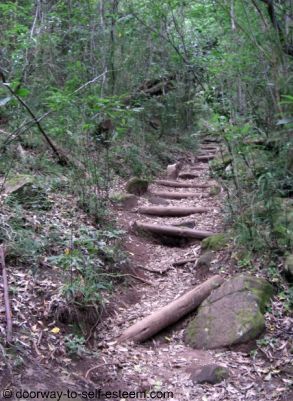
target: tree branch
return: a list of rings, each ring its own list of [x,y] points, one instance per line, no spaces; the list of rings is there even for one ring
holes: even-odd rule
[[[278,21],[275,11],[274,2],[273,0],[259,0],[266,4],[269,17],[274,28],[278,34],[279,36],[280,42],[285,53],[290,56],[293,57],[293,45],[287,43],[285,35],[283,30],[279,22]]]

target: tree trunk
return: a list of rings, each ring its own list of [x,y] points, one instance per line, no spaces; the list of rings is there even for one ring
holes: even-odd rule
[[[217,275],[212,277],[200,285],[196,287],[179,298],[136,323],[129,328],[119,337],[118,342],[123,342],[128,340],[132,340],[136,342],[142,342],[146,340],[177,321],[184,316],[198,307],[210,294],[213,290],[221,285],[225,280],[221,277]]]

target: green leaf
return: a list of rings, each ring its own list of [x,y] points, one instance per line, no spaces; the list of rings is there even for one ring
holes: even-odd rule
[[[29,95],[30,91],[26,88],[21,88],[17,90],[16,94],[21,97],[25,97]]]

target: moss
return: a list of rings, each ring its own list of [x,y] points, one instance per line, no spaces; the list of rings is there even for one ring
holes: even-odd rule
[[[221,190],[220,186],[214,185],[216,186],[213,186],[211,187],[209,192],[209,196],[214,196],[218,195],[221,191]]]
[[[9,192],[10,194],[7,199],[6,202],[11,205],[16,203],[22,205],[25,209],[48,210],[53,206],[53,202],[49,200],[46,191],[39,185],[35,184],[32,177],[28,176],[22,176],[21,179],[18,175],[14,181],[15,185],[12,190],[11,186]],[[17,177],[19,179],[17,182]]]
[[[236,316],[236,319],[240,326],[245,327],[247,325],[251,326],[252,328],[244,337],[249,336],[250,340],[252,338],[256,338],[257,336],[261,334],[265,326],[265,322],[264,317],[260,310],[254,311],[249,309],[245,309],[238,312]],[[244,338],[242,340],[242,341],[246,341],[248,339]]]
[[[126,187],[126,191],[132,194],[139,195],[141,195],[147,192],[149,183],[147,180],[139,178],[140,177],[133,177],[127,182]]]
[[[246,277],[245,280],[245,288],[249,291],[254,294],[255,297],[260,309],[263,314],[264,312],[267,304],[273,295],[274,291],[273,287],[264,279],[260,278],[250,277],[252,278]]]
[[[222,233],[218,234],[217,234],[204,239],[201,245],[202,249],[207,250],[219,250],[223,248],[227,245],[228,241],[228,239],[226,235]]]
[[[20,175],[16,175],[8,179],[5,183],[5,192],[7,193],[11,193],[15,192],[21,188],[29,184],[33,184],[34,183],[34,179],[32,176],[23,174],[18,174]]]
[[[217,367],[214,372],[216,380],[218,381],[216,382],[220,382],[225,379],[228,378],[229,374],[228,375],[228,370],[226,368],[222,367]]]
[[[215,158],[211,163],[211,168],[216,171],[223,170],[232,162],[232,159],[230,155],[226,154],[222,156],[224,157]]]
[[[213,257],[213,253],[211,252],[207,252],[200,256],[201,257],[197,260],[196,267],[204,267],[209,268],[211,264]]]
[[[130,199],[134,198],[134,195],[121,192],[122,193],[114,193],[114,194],[110,196],[110,200],[115,203],[122,203]]]

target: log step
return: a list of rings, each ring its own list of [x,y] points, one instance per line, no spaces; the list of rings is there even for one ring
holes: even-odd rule
[[[198,162],[207,162],[215,158],[215,155],[205,155],[203,156],[197,156],[196,159]]]
[[[149,207],[142,207],[138,209],[138,212],[142,214],[151,215],[162,217],[178,217],[191,215],[197,213],[202,213],[207,212],[210,210],[208,208],[198,207],[158,207],[153,206]]]
[[[121,336],[118,339],[119,344],[124,341],[131,340],[137,342],[143,342],[159,332],[163,329],[178,321],[178,320],[197,308],[210,294],[213,290],[223,284],[224,279],[217,275],[212,277],[198,286],[197,286],[175,300],[149,315],[138,321],[123,332]]]
[[[168,192],[158,191],[156,192],[152,192],[152,195],[162,198],[169,199],[182,199],[194,197],[198,196],[198,193],[192,192]]]
[[[190,229],[190,228],[174,226],[170,225],[161,225],[146,223],[135,221],[133,225],[133,228],[138,231],[143,231],[148,233],[167,236],[184,238],[191,239],[203,239],[214,235],[214,233],[207,231]]]
[[[218,151],[218,148],[212,146],[204,145],[206,146],[202,145],[200,148],[200,151],[216,152]]]
[[[182,179],[192,179],[197,178],[200,176],[196,173],[190,172],[183,172],[179,174],[179,178]]]
[[[192,183],[180,182],[172,180],[154,180],[154,183],[160,185],[169,187],[180,188],[208,188],[211,186],[208,184],[198,184]]]
[[[192,165],[191,172],[198,171],[205,171],[206,169],[206,167],[198,165]]]
[[[204,138],[202,141],[203,144],[212,144],[212,143],[216,145],[220,143],[220,139],[216,138]]]

